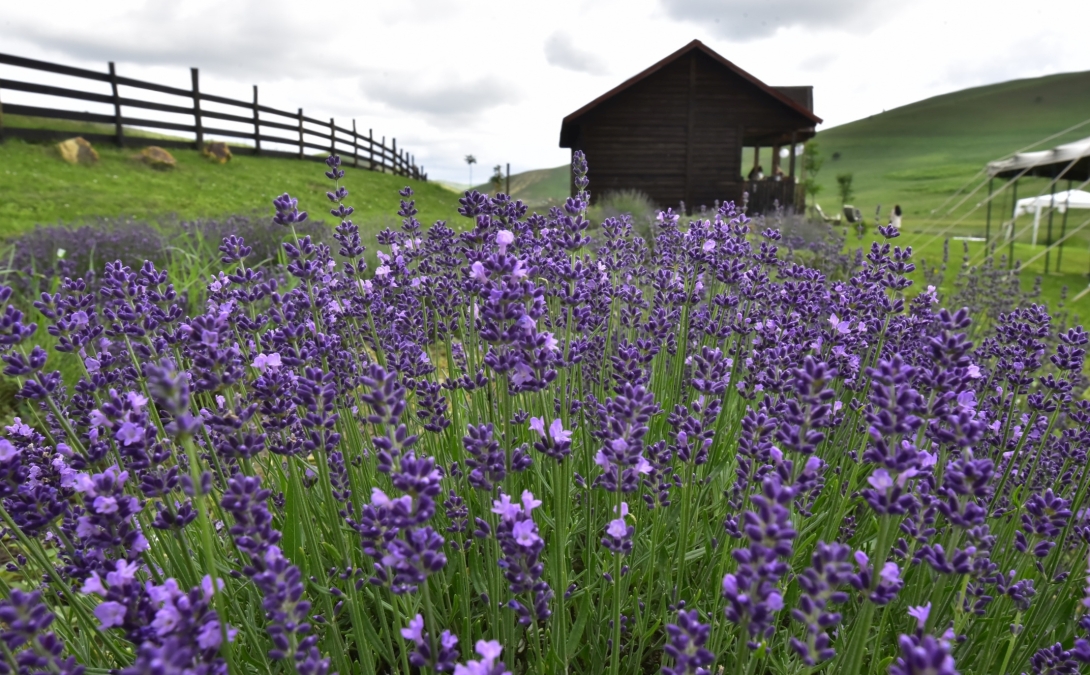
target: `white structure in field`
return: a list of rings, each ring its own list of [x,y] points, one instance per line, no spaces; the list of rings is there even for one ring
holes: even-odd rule
[[[1069,209],[1090,209],[1090,192],[1078,190],[1070,190],[1028,198],[1018,199],[1012,217],[1016,218],[1021,215],[1034,214],[1032,245],[1037,245],[1039,227],[1042,213],[1047,213],[1049,209],[1054,209],[1061,214]]]

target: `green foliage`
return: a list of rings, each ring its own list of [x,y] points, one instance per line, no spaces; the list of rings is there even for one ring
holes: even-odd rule
[[[841,173],[836,176],[839,197],[840,195],[841,204],[847,204],[852,198],[854,194],[852,186],[853,178],[853,173]]]
[[[818,140],[812,140],[805,145],[802,157],[802,166],[805,178],[801,181],[805,194],[815,201],[817,196],[822,190],[822,185],[818,183],[818,176],[825,160],[820,151]]]

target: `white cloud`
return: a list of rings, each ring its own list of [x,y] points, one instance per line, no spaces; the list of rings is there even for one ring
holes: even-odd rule
[[[604,75],[607,71],[604,62],[592,52],[579,48],[568,33],[557,31],[546,40],[544,50],[547,62],[552,65],[577,72],[582,72],[597,75]]]
[[[319,25],[284,21],[284,8],[279,0],[243,0],[216,6],[215,13],[193,12],[189,3],[147,2],[113,14],[109,25],[91,27],[86,20],[43,22],[40,15],[16,16],[11,21],[13,31],[23,40],[38,44],[59,57],[91,61],[117,61],[148,65],[195,66],[248,79],[266,80],[309,76],[319,67],[335,73],[341,67],[335,52],[337,46]]]
[[[839,27],[873,17],[877,10],[895,8],[895,3],[884,0],[661,0],[668,14],[675,19],[705,24],[718,36],[741,41],[750,41],[771,36],[780,29],[801,26],[813,28]]]
[[[826,120],[823,129],[951,90],[1051,72],[1090,70],[1090,54],[1082,34],[1090,21],[1090,3],[1067,3],[1062,21],[1055,21],[1048,3],[1029,5],[1008,0],[915,0],[905,3],[852,0],[560,0],[499,4],[485,0],[380,0],[341,4],[316,11],[313,5],[292,0],[109,0],[52,0],[45,11],[41,3],[7,1],[0,13],[0,51],[100,71],[113,59],[122,75],[188,88],[190,66],[200,66],[203,91],[248,101],[251,84],[259,84],[263,104],[291,111],[303,106],[308,115],[373,129],[376,136],[393,137],[437,178],[463,182],[468,178],[463,155],[474,153],[483,168],[511,162],[513,171],[555,166],[568,162],[569,151],[557,147],[561,118],[696,38],[770,85],[814,85],[815,113]],[[0,76],[106,92],[101,86],[0,65]],[[4,103],[28,102],[33,95],[4,91]],[[48,105],[41,96],[28,105]]]
[[[519,94],[514,85],[508,83],[493,75],[486,75],[462,82],[450,78],[422,83],[410,75],[385,74],[376,77],[366,78],[360,84],[362,91],[370,98],[401,112],[421,114],[433,122],[464,121],[498,106],[518,102]]]

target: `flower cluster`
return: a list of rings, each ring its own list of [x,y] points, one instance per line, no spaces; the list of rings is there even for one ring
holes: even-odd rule
[[[424,224],[410,187],[395,196],[399,221],[370,238],[353,220],[339,157],[325,163],[332,228],[323,228],[287,193],[276,198],[269,218],[241,221],[187,261],[117,254],[93,271],[51,261],[39,280],[0,287],[0,358],[19,412],[0,433],[0,515],[3,543],[0,672],[364,673],[452,672],[461,675],[574,672],[698,674],[806,669],[855,674],[884,663],[892,673],[1072,672],[1090,659],[1090,615],[1081,598],[1090,533],[1090,405],[1085,364],[1087,333],[1067,314],[1024,301],[1002,259],[966,268],[950,296],[939,285],[918,293],[913,249],[883,241],[853,250],[816,244],[786,215],[752,218],[734,202],[666,209],[647,227],[622,214],[591,225],[589,169],[578,151],[572,165],[574,195],[541,214],[508,195],[468,191],[458,200],[463,222]]]

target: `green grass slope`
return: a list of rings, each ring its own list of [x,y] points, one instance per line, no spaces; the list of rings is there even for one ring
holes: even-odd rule
[[[974,177],[988,163],[1090,118],[1090,71],[1019,80],[963,90],[934,97],[823,131],[816,136],[826,163],[818,176],[822,191],[817,200],[831,210],[839,206],[836,175],[852,172],[855,191],[854,204],[867,212],[882,203],[884,211],[898,202],[907,215],[906,224],[920,224],[950,196]],[[1090,125],[1085,126],[1033,149],[1043,149],[1090,135]],[[1021,196],[1035,194],[1044,185],[1044,181],[1028,181],[1018,189]],[[982,222],[983,213],[965,219],[974,232]]]
[[[837,212],[840,206],[836,178],[838,174],[852,173],[854,193],[851,203],[861,209],[869,221],[880,204],[883,223],[895,203],[905,211],[903,235],[896,243],[915,247],[917,260],[924,259],[930,266],[940,262],[945,237],[983,237],[985,233],[987,187],[982,169],[988,161],[996,160],[1090,119],[1090,71],[1005,82],[941,95],[819,132],[817,139],[825,162],[818,176],[822,190],[817,199],[827,213]],[[1032,247],[1030,233],[1032,218],[1023,216],[1017,220],[1014,258],[1025,264],[1024,285],[1032,284],[1034,276],[1041,275],[1043,295],[1054,307],[1063,287],[1069,288],[1069,297],[1086,288],[1090,266],[1090,212],[1071,211],[1067,220],[1068,232],[1075,231],[1064,244],[1061,273],[1056,273],[1057,252],[1046,254],[1047,218],[1042,222],[1038,245]],[[993,200],[991,235],[994,241],[1003,241],[999,223],[1008,218],[1013,208],[1012,190],[1005,189]],[[987,253],[985,243],[955,241],[950,243],[953,262],[961,260],[963,247],[968,247],[971,263],[979,263]],[[1031,148],[1041,150],[1090,136],[1090,124]],[[1018,186],[1018,198],[1049,192],[1047,179],[1021,179]],[[1055,213],[1052,237],[1058,240],[1063,227],[1063,217]],[[1071,307],[1084,315],[1090,308],[1090,294]],[[1004,245],[998,250],[1006,255],[1010,249]],[[1067,189],[1064,181],[1056,189]]]
[[[566,164],[555,168],[532,170],[510,175],[510,191],[512,196],[533,207],[557,205],[563,202],[570,194],[570,165]],[[485,183],[474,187],[479,191],[491,193],[494,189],[491,183]]]
[[[102,161],[94,166],[71,166],[62,161],[53,145],[27,143],[13,138],[0,143],[0,240],[42,224],[79,221],[98,216],[112,217],[129,216],[152,220],[172,213],[181,218],[218,217],[234,213],[248,213],[257,209],[271,211],[271,200],[285,191],[300,200],[300,207],[328,220],[326,192],[332,185],[324,175],[325,165],[311,161],[237,155],[225,165],[214,164],[194,150],[169,150],[177,161],[176,169],[158,172],[131,158],[139,149],[96,145]],[[344,183],[350,192],[347,202],[357,210],[354,219],[367,233],[397,223],[398,190],[408,184],[414,189],[421,222],[457,218],[457,195],[435,183],[423,183],[392,175],[345,167]]]

